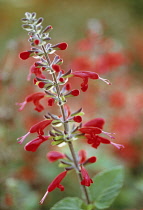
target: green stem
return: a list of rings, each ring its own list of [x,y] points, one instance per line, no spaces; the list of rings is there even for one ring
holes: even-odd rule
[[[71,141],[67,141],[69,147],[74,163],[77,173],[79,180],[80,183],[82,181],[82,177],[78,162],[76,156],[75,151],[73,145]],[[64,120],[63,124],[65,133],[68,134],[69,132],[69,128],[67,120],[66,122],[66,117],[64,109],[64,107],[61,102],[60,107],[61,113],[63,117],[63,122]],[[59,87],[56,77],[55,73],[53,71],[52,75],[53,79],[54,80],[57,93],[59,101],[60,103],[61,101],[61,96]],[[86,186],[82,185],[81,184],[82,188],[82,192],[84,193],[87,204],[90,204],[90,201],[88,193]],[[48,64],[50,67],[51,63],[49,57],[47,54],[45,49],[43,45],[42,44],[42,49],[43,51]]]

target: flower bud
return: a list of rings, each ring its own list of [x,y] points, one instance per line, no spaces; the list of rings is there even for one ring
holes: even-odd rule
[[[48,101],[48,106],[53,106],[54,102],[55,102],[55,99],[53,98],[49,98]]]
[[[78,96],[80,93],[81,92],[77,89],[73,90],[72,90],[70,94],[74,96]]]
[[[66,43],[59,43],[51,47],[54,49],[57,50],[65,50],[68,46],[68,44]]]
[[[60,66],[56,64],[53,64],[52,67],[52,69],[56,71],[57,73],[61,71]]]
[[[82,117],[80,116],[74,116],[73,120],[78,123],[82,122]]]
[[[22,60],[25,60],[29,58],[31,54],[29,51],[23,51],[25,52],[21,52],[19,56]]]

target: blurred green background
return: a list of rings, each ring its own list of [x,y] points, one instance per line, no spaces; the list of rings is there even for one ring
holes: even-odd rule
[[[108,72],[102,76],[111,80],[115,84],[113,89],[109,88],[109,94],[106,86],[99,85],[99,90],[95,89],[95,93],[89,91],[96,107],[88,108],[85,102],[85,108],[88,112],[86,117],[103,117],[108,119],[109,125],[105,126],[107,131],[117,127],[116,125],[110,126],[114,118],[115,122],[117,116],[118,120],[127,113],[125,127],[121,126],[121,131],[127,134],[118,136],[118,142],[126,145],[125,153],[118,153],[109,148],[108,151],[105,146],[96,151],[92,148],[88,148],[88,156],[95,155],[99,158],[95,167],[89,167],[89,172],[93,175],[101,170],[110,168],[117,165],[124,165],[125,169],[125,183],[122,191],[110,209],[134,210],[143,208],[143,160],[142,153],[143,145],[142,140],[143,136],[142,132],[143,120],[142,112],[143,98],[142,94],[143,86],[143,70],[143,0],[137,0],[59,0],[55,1],[51,0],[0,0],[0,18],[1,22],[0,31],[0,61],[1,65],[0,76],[0,93],[1,97],[0,112],[0,210],[40,210],[49,209],[52,205],[65,196],[79,196],[80,192],[76,189],[77,183],[75,174],[71,173],[69,178],[65,179],[66,190],[61,193],[57,190],[51,193],[43,206],[39,206],[39,201],[43,195],[49,183],[62,170],[57,168],[57,163],[51,164],[46,160],[46,154],[50,149],[55,150],[57,148],[51,148],[50,143],[46,148],[42,145],[36,153],[30,153],[23,150],[23,146],[17,144],[16,139],[26,133],[30,126],[40,119],[39,114],[34,112],[32,105],[28,107],[20,113],[14,103],[24,100],[25,96],[35,90],[31,83],[26,81],[27,76],[31,61],[22,61],[18,58],[18,54],[22,51],[29,49],[29,45],[27,41],[28,37],[26,33],[21,27],[21,18],[23,18],[25,12],[36,12],[38,17],[44,17],[44,26],[52,25],[54,29],[51,34],[53,43],[60,42],[68,42],[69,46],[66,52],[62,53],[62,57],[66,56],[64,67],[69,66],[78,57],[81,52],[75,48],[80,40],[87,38],[87,24],[90,19],[94,19],[99,20],[104,29],[104,37],[113,40],[119,44],[128,58],[129,62],[122,68],[118,68],[112,72]],[[122,91],[126,99],[126,103],[119,107],[113,106],[108,101],[114,93],[114,88],[118,91]],[[82,95],[80,99],[82,103],[86,98]],[[127,81],[122,81],[125,76]],[[78,150],[78,143],[75,148]],[[62,148],[67,152],[67,148]],[[128,142],[125,141],[128,136]],[[128,124],[133,121],[132,125]],[[120,125],[125,121],[121,121]],[[86,53],[86,56],[91,56]],[[92,112],[95,108],[95,113]]]

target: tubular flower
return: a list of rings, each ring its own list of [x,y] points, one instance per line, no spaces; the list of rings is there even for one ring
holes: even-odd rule
[[[66,158],[64,157],[66,156],[62,153],[57,151],[49,151],[51,152],[47,153],[47,158],[50,162],[54,162],[60,159]]]
[[[89,176],[87,171],[82,165],[81,169],[81,173],[83,180],[81,181],[81,185],[90,186],[91,183],[93,183],[93,181]]]
[[[51,124],[52,120],[44,120],[42,121],[41,121],[31,127],[28,133],[27,133],[23,136],[18,138],[17,140],[20,140],[18,143],[22,144],[26,137],[31,133],[36,133],[36,131],[39,136],[40,136],[44,135],[44,131],[43,131],[47,126]]]
[[[63,180],[67,173],[67,171],[63,171],[65,172],[60,173],[51,183],[48,187],[46,192],[42,199],[41,198],[40,204],[44,204],[43,203],[49,192],[53,191],[55,188],[58,188],[62,191],[64,191],[64,186],[60,184],[62,180]]]
[[[112,84],[106,79],[104,79],[100,77],[99,76],[97,73],[89,71],[74,71],[76,72],[72,72],[71,76],[79,77],[79,78],[83,79],[83,82],[81,84],[81,89],[84,93],[88,88],[88,79],[92,79],[96,80],[94,79],[99,79],[105,82],[110,85]]]
[[[103,126],[105,122],[104,119],[100,118],[96,118],[84,124],[84,126],[78,129],[81,133],[83,133],[87,140],[87,143],[92,145],[92,147],[97,148],[98,148],[98,147],[101,143],[106,144],[111,144],[119,149],[125,148],[123,147],[125,146],[118,144],[114,143],[111,141],[103,137],[102,137],[98,135],[102,133],[107,135],[111,138],[114,139],[114,138],[111,134],[111,133],[106,132],[102,130]]]
[[[81,164],[85,162],[87,158],[87,152],[86,151],[82,149],[82,151],[81,149],[78,153],[79,159],[79,163]]]
[[[78,162],[79,164],[83,164],[84,165],[88,163],[92,163],[96,162],[97,158],[94,156],[91,157],[87,159],[87,152],[86,151],[82,149],[83,150],[79,150],[78,155],[79,159]]]
[[[49,136],[44,136],[40,135],[39,137],[38,135],[38,138],[32,140],[27,143],[24,147],[25,150],[28,151],[35,152],[41,144],[49,139]]]
[[[35,74],[36,77],[44,79],[47,78],[42,74],[42,70],[41,72],[40,68],[38,68],[34,65],[33,64],[30,68],[29,75],[28,73],[27,80],[29,81],[31,77],[32,74]]]
[[[33,103],[35,106],[35,110],[39,112],[40,112],[44,110],[44,107],[41,105],[39,101],[43,98],[44,98],[44,97],[46,94],[42,92],[36,92],[36,93],[28,95],[25,99],[25,101],[21,103],[17,103],[15,104],[20,106],[19,111],[22,111],[27,103],[32,102],[33,102]]]

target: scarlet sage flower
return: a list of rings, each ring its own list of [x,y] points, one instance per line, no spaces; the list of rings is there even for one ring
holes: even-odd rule
[[[44,120],[42,121],[41,121],[31,127],[28,133],[27,133],[23,136],[18,138],[17,140],[20,140],[18,143],[22,144],[26,137],[31,133],[36,133],[36,131],[39,136],[40,136],[44,135],[44,131],[43,131],[47,126],[51,124],[52,120]]]
[[[99,79],[105,82],[110,85],[112,84],[108,81],[110,80],[104,79],[100,77],[99,76],[97,73],[89,71],[74,71],[76,72],[72,72],[71,76],[79,77],[79,78],[83,79],[83,82],[81,84],[81,89],[84,93],[88,88],[88,79],[92,79],[96,80],[94,79]]]
[[[54,162],[60,159],[64,159],[65,157],[66,156],[62,153],[57,151],[51,151],[47,154],[47,158],[50,162]]]
[[[79,160],[78,163],[81,164],[85,165],[85,164],[89,163],[93,163],[97,161],[95,160],[98,159],[94,156],[91,157],[87,159],[87,155],[86,151],[82,149],[82,151],[81,149],[78,153]]]
[[[43,111],[44,109],[44,108],[40,103],[39,101],[43,98],[44,98],[44,97],[46,94],[42,92],[36,92],[36,93],[28,95],[25,99],[24,102],[20,103],[17,103],[15,104],[20,106],[19,111],[22,111],[27,103],[32,102],[33,102],[33,103],[35,106],[35,110],[39,112]]]
[[[85,162],[87,158],[87,152],[86,151],[82,149],[82,151],[81,149],[78,153],[79,159],[79,163],[81,164]]]
[[[92,182],[93,184],[93,180],[90,178],[88,173],[86,169],[82,166],[81,169],[81,173],[83,180],[81,181],[81,185],[84,185],[89,187]]]
[[[51,183],[48,187],[46,192],[42,199],[41,198],[40,204],[44,204],[43,203],[49,192],[53,191],[55,188],[58,188],[62,191],[64,191],[64,186],[60,184],[62,180],[63,180],[67,173],[67,171],[63,171],[65,172],[60,173]]]
[[[96,118],[84,124],[84,126],[78,129],[81,133],[83,133],[87,140],[87,143],[92,145],[92,147],[97,148],[98,148],[98,147],[101,143],[106,144],[111,144],[113,145],[119,149],[120,149],[124,148],[124,146],[119,144],[117,144],[103,137],[102,137],[98,135],[102,133],[107,135],[111,138],[114,139],[114,138],[111,134],[113,133],[109,133],[102,130],[103,126],[105,122],[104,119],[100,118]]]
[[[28,142],[24,147],[24,148],[26,151],[30,151],[35,152],[41,144],[49,139],[49,136],[42,136],[40,135],[39,137]]]
[[[34,65],[33,64],[30,68],[29,73],[27,77],[28,82],[29,81],[31,77],[32,74],[35,74],[36,77],[44,79],[47,78],[42,74],[42,70],[41,72],[40,68],[38,68]]]

